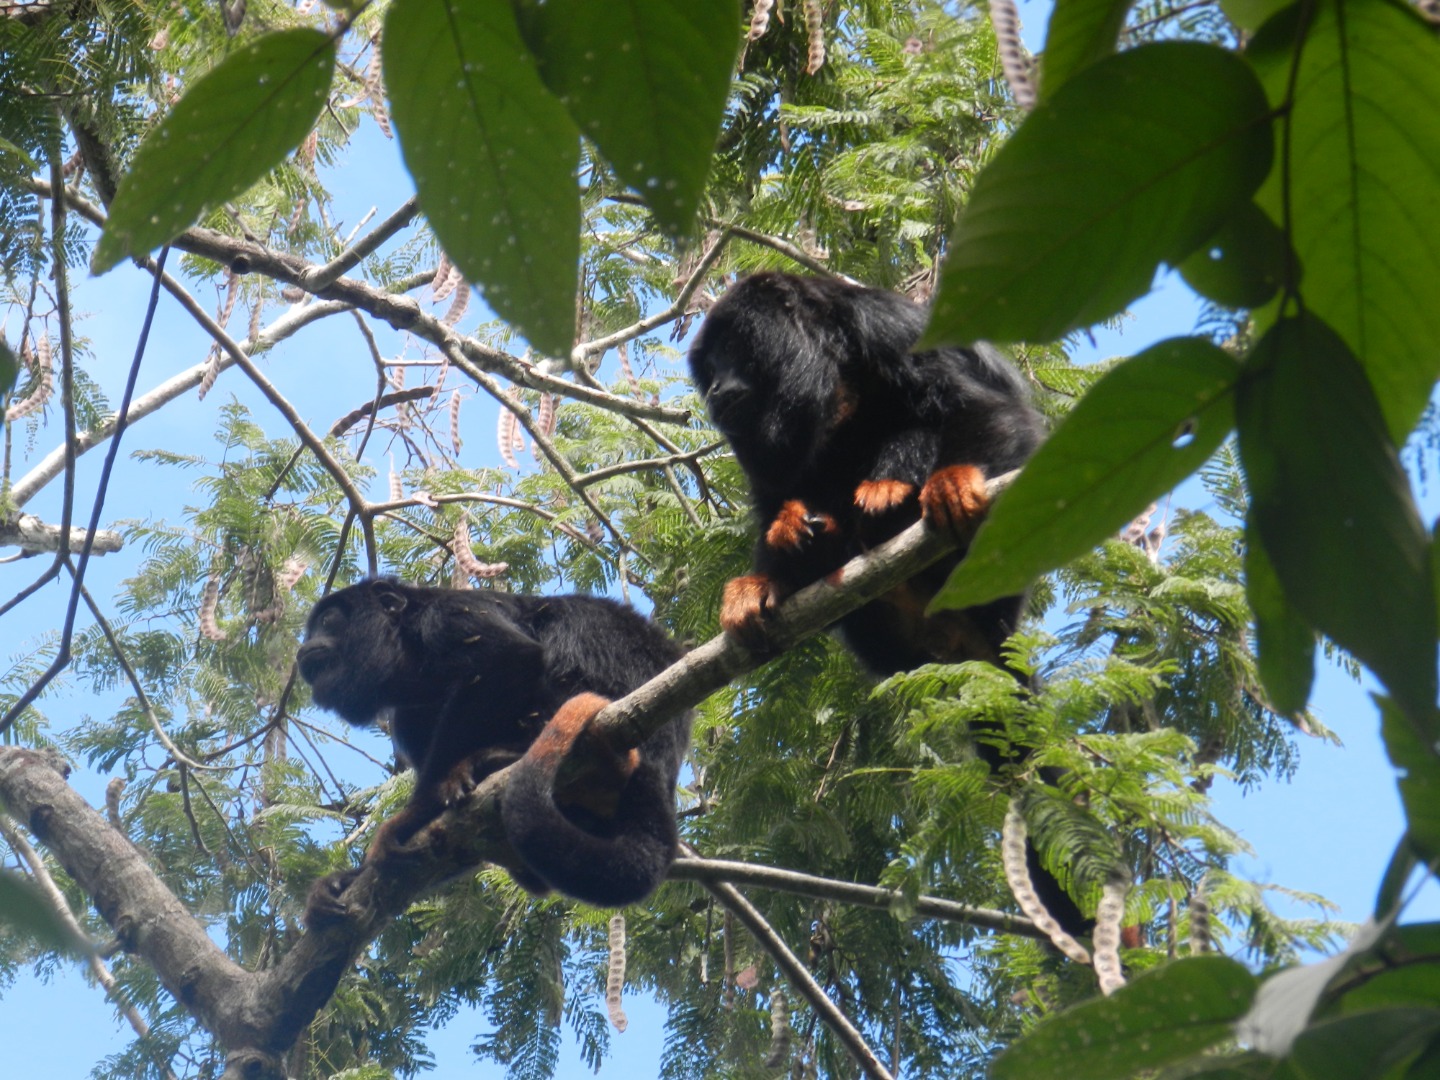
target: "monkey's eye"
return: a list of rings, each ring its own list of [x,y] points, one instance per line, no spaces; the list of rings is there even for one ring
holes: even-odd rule
[[[331,608],[323,614],[317,627],[320,632],[329,635],[336,635],[345,629],[347,621],[343,612],[337,608]]]

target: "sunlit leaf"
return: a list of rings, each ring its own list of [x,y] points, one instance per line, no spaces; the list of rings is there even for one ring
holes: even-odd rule
[[[1246,52],[1276,105],[1294,95],[1287,117],[1290,168],[1275,171],[1258,198],[1276,222],[1290,222],[1292,244],[1303,269],[1302,290],[1306,309],[1334,328],[1362,363],[1377,395],[1392,438],[1402,443],[1426,406],[1440,367],[1440,306],[1428,284],[1440,280],[1440,52],[1440,38],[1409,6],[1384,0],[1321,0],[1293,8],[1267,24]],[[1294,37],[1303,30],[1304,43],[1296,69]],[[1289,198],[1284,198],[1281,185],[1288,176]]]
[[[540,349],[565,356],[573,343],[579,250],[578,132],[560,103],[541,81],[533,58],[522,41],[509,0],[396,0],[386,11],[383,62],[395,124],[406,163],[414,177],[421,206],[447,254],[467,280],[478,284],[492,307]]]
[[[541,77],[567,108],[583,134],[594,141],[621,179],[643,196],[663,226],[674,235],[689,231],[712,159],[740,40],[741,10],[736,0],[639,0],[606,4],[585,0],[547,0],[522,7],[522,30],[539,60]]]
[[[1045,1020],[994,1060],[990,1071],[991,1080],[1112,1080],[1131,1077],[1137,1070],[1158,1067],[1204,1049],[1229,1036],[1232,1023],[1246,1012],[1255,992],[1256,981],[1241,964],[1224,957],[1210,956],[1182,960],[1142,975],[1110,997],[1092,1001]]]
[[[1271,166],[1271,124],[1263,90],[1245,62],[1226,50],[1189,41],[1144,45],[1091,64],[1039,104],[981,174],[955,228],[925,346],[982,339],[1046,341],[1119,312],[1149,288],[1159,263],[1181,261],[1251,197]]]
[[[170,113],[140,144],[128,172],[121,180],[92,263],[94,272],[101,274],[129,255],[144,255],[190,226],[207,210],[243,193],[260,179],[309,133],[326,101],[335,62],[335,45],[329,35],[313,29],[295,29],[269,34],[239,48],[189,87]]]
[[[1368,665],[1415,719],[1432,716],[1436,691],[1436,608],[1431,578],[1429,541],[1370,385],[1343,341],[1318,319],[1305,316],[1280,321],[1256,344],[1236,393],[1241,456],[1252,491],[1252,519],[1289,602],[1305,619]]]
[[[934,601],[934,607],[966,607],[1022,591],[1040,574],[1073,559],[1114,534],[1146,506],[1200,466],[1222,442],[1232,427],[1230,391],[1240,369],[1225,351],[1199,338],[1175,338],[1158,344],[1106,373],[1087,393],[1023,469],[1015,484],[998,499],[964,559]]]

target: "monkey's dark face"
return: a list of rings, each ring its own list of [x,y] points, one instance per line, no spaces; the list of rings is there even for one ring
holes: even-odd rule
[[[300,674],[311,687],[315,703],[357,725],[372,723],[380,711],[399,702],[395,700],[397,667],[406,655],[399,624],[407,604],[404,593],[382,581],[341,590],[317,603],[307,622],[305,639],[296,656]]]
[[[848,404],[842,378],[843,330],[816,317],[811,299],[792,287],[795,279],[759,273],[737,284],[711,309],[688,355],[692,376],[714,425],[730,442],[742,466],[752,478],[782,483],[802,471],[844,418]]]

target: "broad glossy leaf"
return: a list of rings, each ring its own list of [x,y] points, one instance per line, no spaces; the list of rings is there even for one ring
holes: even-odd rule
[[[1440,39],[1409,6],[1385,0],[1323,0],[1283,12],[1264,27],[1246,52],[1276,104],[1295,94],[1288,118],[1291,242],[1303,268],[1302,292],[1306,308],[1336,330],[1363,365],[1379,399],[1392,439],[1401,444],[1424,410],[1440,367],[1440,308],[1432,287],[1440,277],[1440,76]],[[1282,221],[1282,170],[1277,169],[1258,197],[1275,221]],[[1313,17],[1305,27],[1299,71],[1293,67],[1293,43],[1304,7]]]
[[[592,0],[533,0],[522,9],[522,30],[539,60],[541,77],[567,108],[582,133],[594,141],[621,179],[643,196],[662,225],[674,235],[689,232],[704,187],[730,87],[730,79],[741,38],[741,9],[736,0],[628,0],[618,3],[596,3]]]
[[[187,89],[168,116],[145,137],[120,183],[92,263],[93,272],[103,273],[127,256],[145,254],[193,224],[206,211],[245,192],[297,145],[313,127],[327,98],[335,61],[335,45],[329,35],[309,28],[271,33],[237,49]]]
[[[1225,957],[1209,956],[1180,960],[1144,974],[1110,997],[1091,1001],[1045,1020],[996,1059],[990,1073],[992,1080],[1113,1080],[1131,1077],[1137,1070],[1156,1068],[1202,1050],[1230,1036],[1232,1023],[1246,1012],[1255,993],[1256,981],[1242,965]]]
[[[1251,517],[1289,603],[1310,623],[1368,665],[1417,721],[1432,723],[1436,691],[1436,609],[1430,569],[1430,541],[1411,497],[1409,485],[1364,372],[1336,333],[1314,317],[1285,318],[1269,330],[1253,350],[1236,394],[1241,455],[1252,493]]]
[[[1271,121],[1263,90],[1244,60],[1221,48],[1190,42],[1148,44],[1090,64],[1038,105],[982,172],[953,233],[925,346],[982,339],[1046,341],[1115,314],[1148,289],[1160,262],[1176,264],[1216,231],[1233,212],[1249,200],[1271,167]]]
[[[1073,75],[1091,63],[1115,52],[1118,36],[1131,0],[1057,0],[1048,22],[1044,51],[1041,62],[1041,97],[1048,98]]]
[[[543,351],[565,356],[573,343],[579,250],[578,132],[561,104],[540,80],[534,60],[521,39],[510,0],[395,0],[386,13],[382,56],[394,119],[405,161],[414,178],[421,206],[446,252],[468,281],[479,284],[489,305]]]
[[[1309,624],[1289,606],[1256,528],[1248,529],[1244,567],[1248,601],[1255,617],[1258,670],[1270,702],[1277,712],[1293,716],[1303,711],[1308,701],[1314,677],[1315,635]]]
[[[1252,201],[1241,206],[1207,242],[1180,263],[1178,268],[1185,281],[1202,296],[1232,308],[1253,309],[1270,300],[1278,290],[1286,272],[1287,246],[1283,232]]]
[[[1232,427],[1230,392],[1240,368],[1228,354],[1200,338],[1175,338],[1158,344],[1112,369],[1097,381],[1024,468],[1014,485],[999,497],[976,536],[968,554],[934,601],[934,607],[965,607],[1022,591],[1039,575],[1078,556],[1114,534],[1146,506],[1200,466],[1222,442]]]

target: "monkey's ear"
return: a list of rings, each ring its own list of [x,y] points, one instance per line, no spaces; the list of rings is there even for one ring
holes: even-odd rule
[[[407,604],[405,596],[398,590],[384,582],[376,583],[374,591],[377,601],[382,609],[388,614],[393,615],[397,614],[405,608]]]

